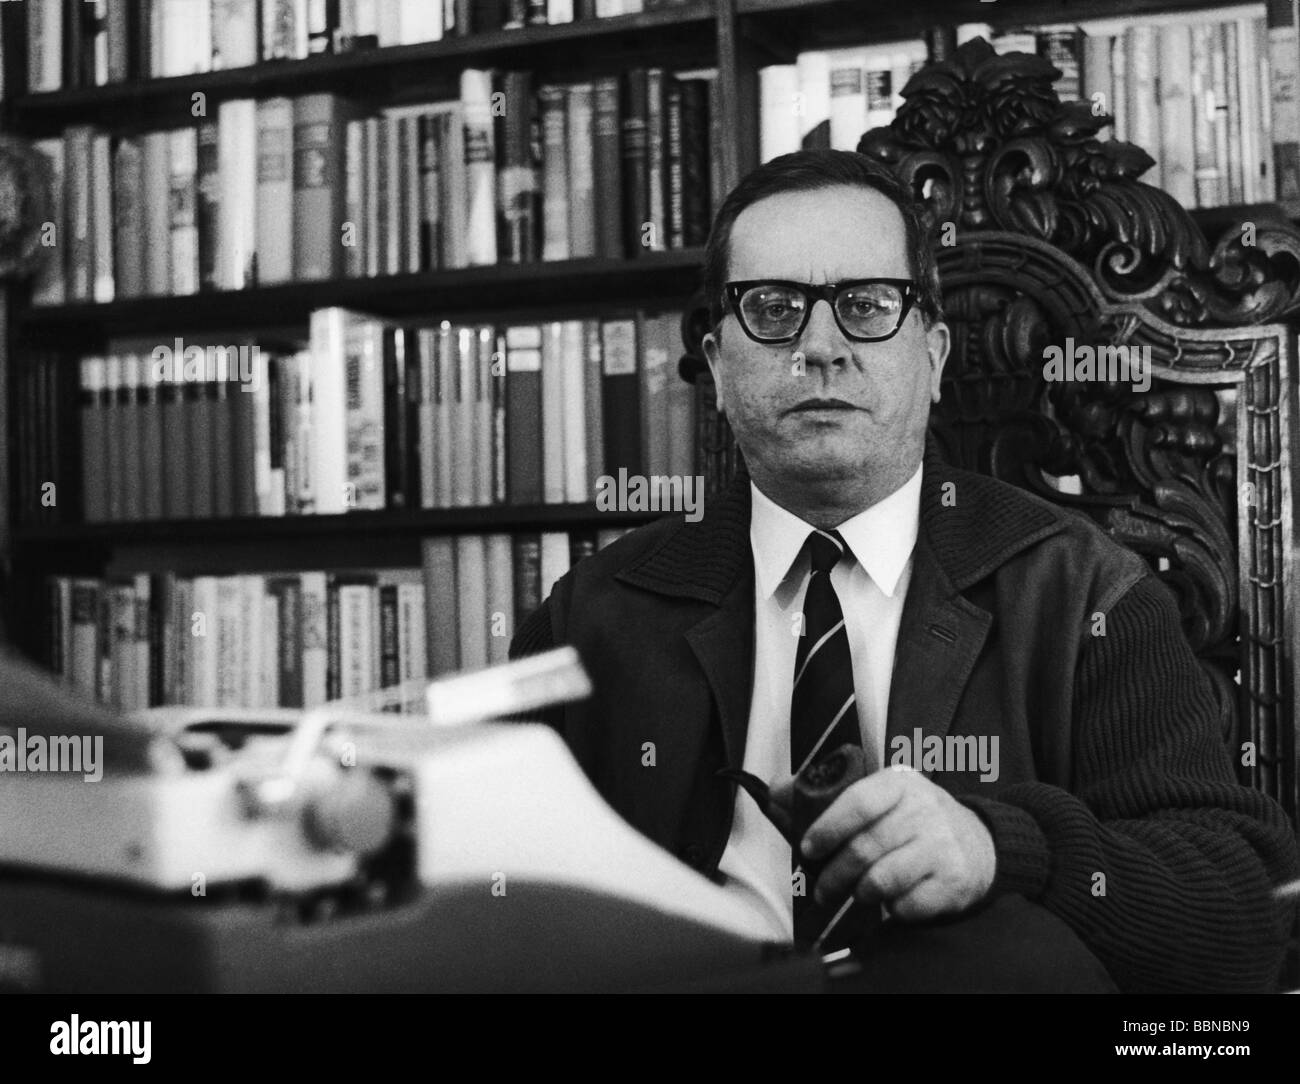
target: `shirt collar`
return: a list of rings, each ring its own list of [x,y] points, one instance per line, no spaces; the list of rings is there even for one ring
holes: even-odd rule
[[[842,523],[836,528],[868,575],[886,596],[892,597],[913,550],[918,531],[922,469],[920,465],[906,483],[886,497]],[[797,516],[773,502],[750,480],[752,503],[750,538],[755,564],[756,584],[761,598],[770,598],[791,571],[812,526]]]

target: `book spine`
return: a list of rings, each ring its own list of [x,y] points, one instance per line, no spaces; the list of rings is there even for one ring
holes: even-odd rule
[[[709,106],[709,93],[713,81],[689,80],[682,84],[682,115],[683,149],[682,161],[684,202],[683,217],[683,243],[687,246],[701,246],[706,243],[711,223],[710,193],[711,189],[711,162]]]
[[[421,269],[436,269],[443,266],[445,242],[443,238],[441,156],[437,116],[424,114],[418,117],[420,148],[420,233]]]
[[[124,137],[118,141],[115,156],[113,179],[115,237],[114,252],[115,258],[114,279],[117,296],[134,297],[144,293],[145,285],[144,255],[145,227],[142,199],[144,193],[143,150],[140,138]]]
[[[404,372],[402,377],[403,399],[401,406],[403,432],[400,443],[404,449],[404,459],[401,468],[405,506],[411,508],[420,507],[422,495],[422,439],[421,428],[424,366],[422,352],[422,339],[419,329],[404,328],[397,331],[402,341],[402,360]]]
[[[46,243],[33,280],[32,305],[61,305],[66,299],[65,282],[64,239],[68,234],[69,225],[66,212],[66,182],[64,143],[59,137],[34,141],[34,145],[50,164],[50,219],[55,225],[53,243]]]
[[[220,175],[218,122],[209,122],[197,126],[197,153],[195,178],[197,239],[200,289],[213,290],[221,288],[218,265],[220,242],[220,202],[222,191]]]
[[[597,226],[595,200],[594,155],[594,86],[590,82],[569,86],[567,94],[567,198],[569,231],[568,250],[570,258],[591,257],[597,255]]]
[[[140,368],[140,450],[141,464],[140,473],[142,502],[140,513],[143,519],[156,520],[164,517],[164,488],[163,471],[165,459],[164,420],[162,406],[162,382],[158,368],[149,360],[142,358]]]
[[[514,600],[513,565],[511,539],[508,534],[495,533],[486,536],[484,540],[486,572],[486,606],[488,634],[487,641],[488,662],[494,666],[507,662],[509,644],[513,634]]]
[[[543,200],[543,247],[542,256],[544,260],[561,260],[569,258],[569,200],[565,92],[562,86],[544,86],[539,89],[540,119],[543,136],[542,176]]]
[[[298,280],[332,279],[341,272],[340,229],[344,217],[345,121],[341,104],[334,95],[323,93],[294,98],[294,277]]]
[[[345,197],[344,272],[347,277],[356,278],[365,276],[366,251],[363,232],[366,203],[366,150],[365,146],[366,124],[361,118],[347,121],[346,132],[345,173]]]
[[[1228,199],[1231,204],[1242,203],[1245,198],[1243,161],[1242,120],[1241,101],[1239,93],[1238,73],[1241,60],[1237,32],[1237,25],[1233,22],[1223,22],[1220,27],[1224,46],[1224,85],[1225,89]]]
[[[443,267],[452,268],[469,266],[469,200],[468,177],[465,158],[466,148],[463,107],[458,105],[439,116],[439,138],[442,166],[440,174],[443,179],[441,218],[444,224],[445,249]]]
[[[434,483],[435,507],[449,507],[453,505],[454,477],[456,469],[457,447],[463,447],[464,437],[460,430],[459,407],[458,337],[456,331],[448,321],[442,321],[436,339],[434,417],[435,452],[434,456],[435,476]]]
[[[509,457],[507,403],[508,396],[507,385],[508,378],[505,361],[505,335],[498,329],[491,329],[493,345],[489,375],[492,444],[491,502],[502,505],[508,501],[508,473]]]
[[[631,255],[639,254],[654,238],[649,236],[651,201],[649,188],[648,145],[648,77],[645,69],[633,69],[625,74],[624,91],[622,98],[622,155],[624,247],[625,253]]]
[[[95,579],[73,579],[71,589],[71,642],[69,666],[70,684],[74,690],[91,699],[97,695],[98,647],[98,607],[99,585]]]
[[[222,102],[219,107],[218,130],[218,159],[220,194],[218,206],[219,241],[218,288],[239,291],[256,283],[256,251],[258,247],[256,195],[258,190],[258,128],[257,103],[249,98]]]
[[[1217,164],[1214,121],[1215,105],[1211,67],[1213,26],[1206,22],[1190,26],[1191,44],[1192,139],[1194,152],[1194,175],[1196,206],[1213,207],[1222,204],[1220,192],[1222,178]]]
[[[348,483],[346,369],[346,346],[347,326],[354,318],[345,309],[331,308],[313,312],[310,323],[311,359],[309,385],[300,388],[300,395],[309,405],[310,417],[307,442],[300,458],[300,482],[307,482],[308,510],[318,514],[335,514],[347,511]]]
[[[384,507],[386,488],[382,325],[375,321],[360,319],[350,322],[349,332],[345,337],[348,509],[377,510]]]
[[[216,502],[214,458],[217,446],[218,390],[204,358],[202,365],[202,375],[197,379],[186,377],[184,384],[185,403],[190,422],[189,454],[187,484],[190,496],[189,511],[194,518],[211,518],[215,513]]]
[[[143,220],[143,252],[144,292],[153,295],[166,295],[171,292],[170,137],[168,132],[150,132],[143,135],[142,192],[141,208]]]
[[[541,412],[543,452],[542,461],[542,498],[545,503],[563,503],[565,499],[565,456],[566,445],[564,429],[565,415],[565,367],[563,323],[556,321],[544,323],[542,331],[541,372],[542,408]]]
[[[507,493],[510,502],[519,506],[542,503],[542,472],[543,454],[542,431],[542,330],[536,325],[519,325],[506,328],[507,403],[506,410],[509,426]]]
[[[378,130],[380,142],[378,154],[380,173],[378,181],[380,244],[381,251],[380,270],[382,274],[397,274],[401,267],[401,198],[402,190],[400,170],[401,164],[398,118],[384,117]]]
[[[648,68],[646,80],[647,105],[646,122],[646,160],[649,221],[648,243],[637,249],[638,256],[647,251],[661,251],[666,248],[667,232],[665,190],[666,139],[665,124],[665,73],[663,68]]]
[[[246,67],[258,61],[258,0],[212,0],[212,70]]]
[[[1272,117],[1272,150],[1274,167],[1275,193],[1273,198],[1285,203],[1300,201],[1300,28],[1300,8],[1288,0],[1269,0],[1266,7],[1268,34],[1268,68],[1270,76],[1270,98]]]
[[[182,358],[175,356],[170,370],[161,370],[160,394],[162,422],[165,434],[165,454],[162,465],[163,515],[171,519],[189,518],[192,514],[191,494],[188,482],[188,473],[190,461],[189,450],[194,437],[192,431],[194,421],[183,375]]]
[[[469,327],[457,327],[455,338],[455,387],[452,426],[455,443],[452,461],[452,478],[451,505],[456,506],[470,506],[476,503],[476,480],[474,454],[477,444],[475,428],[477,413],[477,344],[474,329]]]
[[[92,171],[91,147],[93,130],[85,126],[70,126],[64,131],[66,172],[65,177],[65,196],[67,211],[66,245],[67,294],[70,301],[90,301],[93,295]]]
[[[363,120],[364,184],[363,194],[364,206],[361,232],[364,251],[364,275],[374,277],[381,273],[384,263],[384,222],[386,213],[384,179],[386,165],[384,159],[385,135],[386,131],[384,117],[368,117]]]
[[[540,589],[543,599],[549,596],[555,584],[570,568],[569,540],[567,534],[561,530],[554,532],[543,532],[540,536]]]
[[[419,383],[418,428],[418,453],[419,457],[418,476],[420,484],[420,508],[432,508],[438,506],[437,480],[435,459],[437,438],[436,425],[436,380],[435,369],[437,350],[437,336],[433,328],[419,328],[416,333],[419,349],[420,378]]]
[[[1236,22],[1238,47],[1238,63],[1236,71],[1241,122],[1240,131],[1240,153],[1242,165],[1242,202],[1255,203],[1272,198],[1272,192],[1264,193],[1261,184],[1263,106],[1260,98],[1258,71],[1265,58],[1258,52],[1254,18],[1238,18]]]
[[[388,328],[383,331],[383,409],[386,506],[392,508],[404,508],[408,506],[409,480],[406,473],[408,446],[411,436],[407,431],[406,392],[407,367],[406,350],[407,342],[405,330],[400,328]]]
[[[1192,64],[1190,27],[1184,24],[1170,24],[1159,27],[1158,48],[1160,80],[1159,127],[1161,164],[1165,190],[1185,207],[1195,206],[1196,197],[1195,170],[1194,122],[1191,95]]]
[[[534,532],[527,532],[513,535],[512,543],[515,628],[519,628],[527,618],[541,604],[540,535]]]
[[[282,577],[268,581],[268,590],[277,602],[279,636],[277,645],[278,687],[278,705],[288,707],[303,707],[302,632],[302,589],[296,577]]]
[[[501,82],[505,100],[511,104],[501,119],[498,150],[501,158],[499,174],[498,223],[499,257],[504,262],[518,263],[535,261],[538,256],[536,241],[538,221],[539,183],[533,159],[532,136],[534,98],[531,92],[531,77],[528,72],[506,72]]]
[[[240,434],[237,429],[235,405],[232,395],[240,394],[232,389],[224,362],[225,348],[218,348],[223,359],[218,370],[210,376],[207,388],[212,414],[212,442],[210,459],[212,466],[212,509],[210,514],[217,518],[228,518],[236,514],[236,457],[239,456]]]
[[[586,357],[582,320],[568,320],[561,323],[561,407],[563,414],[562,434],[563,498],[568,503],[584,503],[592,498],[587,458],[586,409]]]
[[[105,447],[106,495],[107,505],[105,518],[110,521],[119,521],[123,519],[124,485],[123,427],[124,403],[122,360],[119,355],[109,355],[106,360],[105,375]]]
[[[92,217],[93,249],[94,300],[99,303],[112,302],[116,293],[114,268],[113,159],[110,136],[98,132],[92,139],[92,196],[91,207]]]
[[[231,441],[218,455],[218,462],[228,462],[231,476],[232,515],[250,518],[259,514],[259,482],[263,467],[269,471],[269,464],[259,463],[257,411],[256,401],[260,380],[255,374],[255,367],[262,352],[257,345],[242,344],[238,349],[238,381],[232,373],[229,379],[220,382],[226,389],[230,415]]]
[[[422,545],[422,565],[425,589],[426,645],[428,653],[428,675],[434,677],[454,672],[460,668],[459,635],[460,619],[459,614],[460,596],[457,590],[456,550],[453,539],[446,537],[424,538]]]
[[[474,437],[474,504],[487,505],[493,502],[495,489],[494,474],[496,435],[493,407],[493,374],[495,346],[495,332],[491,326],[480,326],[475,329],[476,360],[473,371],[473,402],[474,416],[472,426]]]
[[[329,697],[328,588],[326,573],[313,571],[300,574],[302,669],[302,705],[308,708],[324,704]]]
[[[760,158],[762,162],[800,149],[800,129],[797,109],[801,103],[798,67],[794,64],[768,65],[759,71],[760,123]]]
[[[488,610],[486,553],[484,537],[479,535],[459,535],[454,540],[459,603],[457,614],[460,646],[460,669],[473,671],[488,665]]]
[[[666,92],[665,106],[667,135],[666,176],[666,208],[667,248],[680,250],[684,245],[685,227],[683,145],[682,88],[676,81],[669,76]]]
[[[169,196],[170,220],[170,251],[171,293],[178,296],[198,293],[200,260],[197,208],[197,181],[198,134],[194,128],[173,130],[169,134],[170,187]]]
[[[402,179],[402,271],[417,273],[423,269],[422,256],[422,216],[421,212],[422,178],[420,170],[420,141],[418,116],[401,117]]]
[[[101,357],[86,357],[80,361],[80,433],[82,465],[83,518],[88,524],[109,520],[107,497],[108,484],[107,431],[107,360]]]
[[[624,196],[622,173],[620,86],[618,77],[603,77],[594,83],[593,148],[594,195],[598,256],[607,259],[616,259],[624,256],[624,226],[622,218],[622,203]]]
[[[583,426],[586,440],[585,455],[587,466],[587,483],[591,490],[585,499],[589,499],[594,491],[594,479],[605,473],[604,454],[605,445],[602,400],[602,357],[600,323],[594,319],[582,320],[583,390],[584,417]]]
[[[398,589],[396,584],[384,584],[379,587],[379,604],[380,626],[379,632],[380,688],[389,688],[399,684],[401,677]]]
[[[399,680],[403,683],[423,681],[427,673],[427,653],[424,588],[421,582],[400,582],[397,586],[398,609],[399,663]],[[408,713],[419,713],[423,711],[423,697],[416,692],[403,706]]]
[[[494,264],[497,257],[495,156],[493,122],[491,106],[491,77],[489,72],[466,68],[461,75],[461,100],[464,110],[464,146],[467,200],[467,260],[470,265]]]
[[[634,475],[641,472],[642,456],[636,321],[629,319],[615,319],[602,322],[602,352],[603,366],[602,397],[605,439],[605,472],[615,477],[621,467]]]
[[[639,337],[641,348],[641,426],[645,473],[650,476],[667,475],[670,470],[667,439],[668,435],[668,350],[663,319],[657,316],[642,316]]]
[[[120,461],[115,464],[120,475],[120,490],[121,494],[120,519],[135,523],[143,518],[143,505],[141,447],[141,367],[139,357],[132,353],[121,358],[121,380],[118,393],[119,405],[117,421],[119,427]]]

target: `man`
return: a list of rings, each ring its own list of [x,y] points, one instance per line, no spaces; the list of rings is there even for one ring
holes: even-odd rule
[[[775,934],[827,949],[841,916],[884,908],[889,921],[861,950],[867,989],[1267,990],[1275,983],[1290,916],[1270,891],[1297,871],[1295,837],[1282,811],[1263,795],[1236,784],[1217,730],[1213,691],[1180,632],[1175,601],[1142,561],[1081,518],[989,478],[946,468],[925,433],[949,345],[934,263],[910,194],[884,169],[855,153],[822,151],[785,155],[753,171],[723,203],[708,244],[705,275],[713,331],[703,340],[718,396],[749,469],[693,523],[670,517],[633,533],[573,569],[517,633],[513,656],[573,643],[593,676],[595,695],[551,718],[607,801],[637,828],[768,915]],[[715,773],[730,766],[775,781],[845,743],[860,744],[873,772],[844,792],[807,831],[798,857],[752,802]],[[802,865],[825,862],[812,885]],[[900,759],[922,771],[888,770]]]

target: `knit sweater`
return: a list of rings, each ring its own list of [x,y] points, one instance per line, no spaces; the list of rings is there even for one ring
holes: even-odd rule
[[[1139,557],[1108,539],[1093,523],[1001,482],[947,467],[929,445],[923,474],[920,530],[897,649],[886,734],[989,735],[1000,740],[1000,774],[991,783],[970,772],[933,772],[930,777],[981,816],[995,841],[996,873],[992,893],[1019,893],[1058,915],[1074,930],[1126,992],[1264,991],[1273,988],[1295,910],[1270,898],[1273,886],[1300,874],[1294,831],[1277,803],[1235,781],[1211,684],[1182,635],[1175,600]],[[510,650],[513,658],[566,642],[576,646],[594,681],[593,697],[544,716],[560,731],[604,798],[639,830],[714,878],[732,823],[731,791],[718,788],[715,769],[742,765],[753,668],[753,563],[748,540],[749,482],[743,475],[693,523],[671,516],[632,533],[572,569],[520,629]],[[646,740],[657,745],[656,769],[648,773],[640,756]],[[1094,635],[1096,613],[1105,614],[1104,635]]]

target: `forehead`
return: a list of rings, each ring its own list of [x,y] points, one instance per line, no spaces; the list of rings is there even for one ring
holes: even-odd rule
[[[836,186],[813,191],[787,192],[765,197],[743,210],[734,223],[730,244],[729,279],[782,278],[815,282],[874,277],[910,278],[905,224],[901,212],[888,197],[874,190],[860,187]]]

